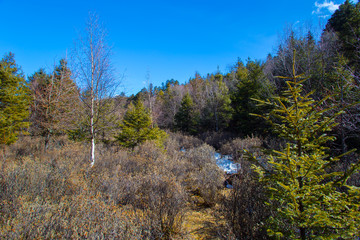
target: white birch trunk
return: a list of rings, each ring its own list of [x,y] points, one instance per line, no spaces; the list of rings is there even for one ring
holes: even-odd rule
[[[96,139],[92,138],[91,151],[91,167],[93,167],[95,163],[95,140]]]
[[[92,36],[93,38],[92,34],[90,38],[91,59],[91,81],[90,85],[91,89],[90,91],[91,105],[91,113],[90,117],[91,133],[91,167],[93,167],[95,163],[95,141],[94,122],[94,97],[95,99],[94,89],[95,71],[96,71],[95,66],[94,52],[93,45],[93,41]]]
[[[93,96],[91,96],[91,120],[90,118],[91,124],[90,122],[91,126],[91,167],[93,167],[95,163],[95,140],[94,123],[94,101]],[[92,95],[94,94],[90,94]]]

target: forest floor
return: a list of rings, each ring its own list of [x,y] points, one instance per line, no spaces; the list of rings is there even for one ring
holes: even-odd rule
[[[183,230],[188,233],[188,239],[206,240],[207,239],[226,239],[224,232],[225,228],[226,221],[225,221],[224,217],[219,214],[219,207],[218,205],[211,207],[205,206],[201,204],[194,204],[186,214],[183,224]],[[224,189],[221,194],[228,194],[229,189]]]

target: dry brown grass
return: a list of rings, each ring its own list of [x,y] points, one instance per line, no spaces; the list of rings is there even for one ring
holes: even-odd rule
[[[227,224],[226,219],[218,214],[219,210],[218,207],[214,207],[210,208],[197,208],[189,210],[185,216],[183,227],[184,231],[188,231],[188,239],[198,239],[200,240],[211,239],[236,240],[235,236]]]
[[[6,149],[5,159],[0,164],[0,239],[77,239],[81,238],[92,239],[160,239],[187,238],[187,231],[183,229],[184,217],[192,203],[190,196],[196,191],[208,206],[218,202],[223,176],[209,155],[212,148],[191,137],[181,139],[181,135],[169,136],[164,149],[155,147],[152,142],[147,142],[131,151],[123,150],[116,146],[98,144],[97,155],[98,157],[94,167],[90,168],[88,143],[73,142],[64,137],[54,138],[48,149],[44,151],[42,138],[25,137]],[[182,146],[187,146],[189,150],[185,153],[179,151]]]

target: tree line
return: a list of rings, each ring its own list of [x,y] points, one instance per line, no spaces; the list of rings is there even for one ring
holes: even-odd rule
[[[130,102],[139,99],[143,102],[154,125],[164,129],[176,130],[195,135],[205,132],[231,131],[240,136],[269,134],[269,126],[255,118],[251,113],[259,114],[269,112],[270,108],[258,106],[252,98],[265,100],[280,93],[285,86],[285,81],[276,77],[291,75],[293,53],[295,48],[297,61],[295,68],[297,74],[304,74],[309,78],[304,84],[305,93],[313,91],[312,95],[316,100],[328,95],[335,95],[326,103],[341,102],[343,106],[358,99],[359,77],[359,5],[346,1],[329,19],[319,39],[315,39],[311,30],[303,35],[290,28],[285,33],[275,56],[269,54],[265,62],[248,58],[245,62],[239,59],[227,73],[218,72],[202,76],[198,73],[184,84],[174,79],[168,80],[159,87],[154,87],[151,83],[134,96],[115,96],[115,87],[118,83],[114,79],[111,57],[111,48],[106,45],[106,33],[96,16],[92,16],[88,21],[85,33],[80,37],[74,48],[75,52],[72,67],[68,67],[68,60],[63,58],[50,74],[41,69],[29,76],[26,82],[17,65],[13,54],[6,55],[2,60],[2,65],[3,78],[4,91],[11,86],[22,92],[23,96],[11,91],[19,100],[24,98],[24,104],[31,105],[29,118],[19,111],[19,124],[26,126],[25,122],[32,122],[29,129],[32,134],[40,134],[47,139],[53,134],[68,132],[73,136],[84,136],[86,126],[90,127],[90,141],[110,139],[112,130],[117,126]],[[347,145],[356,146],[359,139],[357,110],[355,106],[346,111],[336,132],[342,142],[341,148],[347,148]],[[14,78],[13,83],[7,83],[4,79]],[[75,119],[74,115],[81,115],[82,119]],[[13,103],[15,112],[18,105]],[[18,128],[14,127],[14,137]],[[2,142],[14,142],[10,139]],[[21,107],[25,112],[26,107]]]
[[[162,128],[182,131],[189,134],[198,135],[204,132],[236,132],[237,136],[249,136],[253,134],[265,136],[272,133],[265,121],[260,120],[251,114],[265,114],[272,109],[268,106],[259,106],[253,99],[266,100],[280,94],[286,87],[286,81],[276,76],[291,76],[293,59],[295,53],[296,61],[295,70],[297,74],[304,74],[309,79],[303,83],[305,94],[311,93],[312,97],[317,100],[329,95],[333,96],[325,104],[329,105],[340,102],[342,107],[349,105],[359,99],[359,30],[360,15],[359,10],[359,3],[354,4],[346,0],[328,21],[319,39],[315,39],[314,35],[310,30],[304,34],[291,28],[286,30],[275,55],[268,54],[266,61],[261,61],[249,59],[245,61],[239,60],[233,65],[228,73],[217,72],[203,76],[197,74],[183,85],[173,79],[167,81],[159,87],[151,87],[145,88],[132,98],[136,99],[141,98],[151,111],[153,120]],[[337,137],[337,148],[342,151],[355,147],[359,148],[359,120],[357,116],[358,105],[347,109],[340,119],[340,123],[333,132]]]

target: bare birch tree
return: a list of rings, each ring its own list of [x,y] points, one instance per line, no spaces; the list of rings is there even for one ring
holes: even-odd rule
[[[77,82],[81,90],[81,98],[86,116],[88,120],[89,137],[91,142],[91,166],[95,165],[95,144],[96,134],[100,131],[104,124],[104,120],[112,110],[110,105],[111,99],[114,95],[118,84],[115,81],[113,68],[111,62],[112,49],[107,43],[107,34],[97,15],[90,13],[85,30],[79,37],[79,38],[75,44],[73,57],[74,59],[74,71]]]

